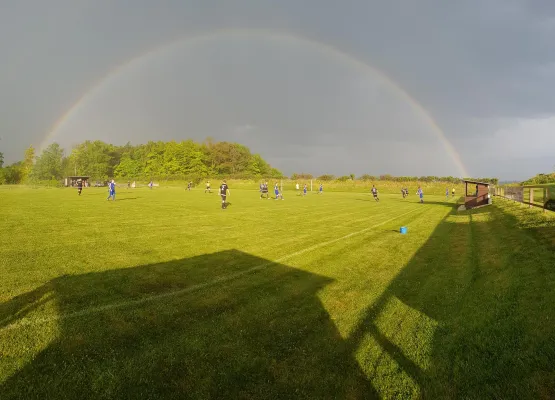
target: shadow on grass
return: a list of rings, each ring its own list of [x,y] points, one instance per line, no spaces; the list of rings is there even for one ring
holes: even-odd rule
[[[40,329],[41,321],[33,321],[33,311],[49,302],[57,309],[59,334],[44,350],[0,385],[1,399],[11,399],[160,398],[255,398],[259,399],[298,398],[375,398],[376,393],[356,362],[348,344],[341,336],[317,296],[318,291],[331,283],[331,279],[267,261],[235,250],[231,250],[172,262],[104,272],[60,277],[29,293],[19,296],[0,306],[0,329],[10,330],[13,345],[17,347],[20,335],[28,337],[33,330]],[[238,279],[219,281],[217,285],[206,287],[206,282],[239,273]]]
[[[369,351],[361,348],[369,334],[383,354],[367,373],[385,371],[386,380],[392,368],[397,368],[419,387],[419,397],[434,399],[453,398],[551,399],[555,397],[555,269],[555,243],[548,240],[538,240],[538,235],[551,238],[555,233],[555,223],[527,229],[518,228],[522,220],[494,206],[461,213],[453,212],[442,222],[382,295],[367,311],[349,339],[353,351]],[[407,394],[396,393],[401,397]]]
[[[367,399],[386,392],[390,398],[555,399],[555,247],[548,241],[538,240],[538,235],[552,235],[555,225],[521,219],[497,206],[459,213],[453,210],[374,303],[365,311],[347,339],[342,338],[316,294],[333,280],[275,263],[250,272],[267,261],[235,250],[154,265],[96,273],[62,277],[0,306],[0,328],[14,325],[12,342],[20,335],[30,335],[25,326],[17,327],[24,317],[33,317],[33,310],[53,301],[59,315],[69,316],[58,321],[59,336],[26,365],[13,374],[0,387],[1,398],[258,398],[300,398]],[[237,279],[193,291],[188,289],[219,277],[249,271]]]

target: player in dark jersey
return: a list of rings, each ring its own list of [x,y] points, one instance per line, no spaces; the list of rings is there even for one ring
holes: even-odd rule
[[[222,209],[226,209],[227,207],[227,197],[230,193],[226,180],[223,180],[221,185],[220,186],[219,190],[222,201]]]
[[[206,192],[211,193],[211,186],[209,181],[207,181],[205,190],[205,194]]]
[[[187,190],[190,191],[192,187],[192,182],[189,182],[187,186]]]
[[[83,186],[83,182],[82,180],[78,180],[77,185],[78,191],[78,195],[80,196],[82,192]]]
[[[372,189],[371,190],[372,193],[374,198],[378,203],[379,201],[378,192],[377,188],[373,185]]]
[[[261,199],[264,198],[265,195],[268,200],[270,198],[269,195],[268,183],[266,182],[265,181],[262,185],[261,195]]]

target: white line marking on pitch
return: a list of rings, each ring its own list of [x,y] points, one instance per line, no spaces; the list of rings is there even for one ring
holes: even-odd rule
[[[240,277],[266,268],[272,265],[277,264],[289,259],[352,237],[361,234],[409,214],[419,209],[419,207],[382,222],[355,232],[311,246],[277,259],[242,271],[216,278],[208,282],[198,284],[174,291],[150,296],[139,299],[108,304],[103,306],[87,308],[83,310],[46,318],[23,318],[14,323],[0,329],[0,330],[6,330],[59,320],[84,316],[100,312],[146,303],[195,291],[221,283],[230,281]]]

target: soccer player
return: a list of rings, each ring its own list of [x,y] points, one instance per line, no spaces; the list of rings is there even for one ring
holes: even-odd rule
[[[153,181],[150,181],[149,184],[150,189],[152,190],[153,188]]]
[[[320,183],[319,190],[318,194],[323,194],[323,185],[324,184]]]
[[[300,192],[300,186],[298,182],[297,182],[295,187],[297,192]]]
[[[423,197],[424,197],[423,191],[421,187],[419,187],[417,191],[417,195],[419,196],[421,204],[422,203],[424,203]]]
[[[279,190],[279,186],[277,182],[276,182],[274,187],[275,199],[276,200],[280,199],[280,197],[282,201],[283,199],[283,195]]]
[[[449,195],[449,190],[447,187],[446,192],[446,198],[448,201]]]
[[[223,180],[221,185],[220,186],[219,190],[222,201],[222,209],[226,209],[227,207],[227,201],[226,203],[227,197],[230,193],[226,180]]]
[[[205,190],[205,194],[206,192],[211,193],[211,186],[209,181],[207,181]]]
[[[455,195],[455,188],[453,188],[452,191],[452,197],[456,196]]]
[[[308,195],[307,194],[307,188],[308,190],[307,184],[304,184],[303,193],[304,196]]]
[[[190,191],[192,186],[192,182],[190,181],[187,186],[187,190]]]
[[[108,185],[109,189],[109,195],[107,199],[109,201],[111,197],[112,198],[114,202],[115,200],[116,193],[115,190],[116,185],[114,180],[112,178],[111,183],[110,181]]]
[[[128,189],[131,188],[131,183],[129,180],[127,186]]]
[[[268,200],[269,198],[269,193],[268,184],[269,183],[265,182],[262,184],[262,188],[261,199],[264,198],[265,195]]]
[[[80,196],[82,192],[83,187],[83,183],[82,180],[78,180],[77,184],[78,190],[78,195]]]
[[[372,189],[371,190],[372,193],[374,198],[378,203],[379,201],[378,192],[377,188],[373,185]]]

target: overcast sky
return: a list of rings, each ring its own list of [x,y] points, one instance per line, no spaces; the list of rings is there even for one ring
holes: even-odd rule
[[[439,138],[440,130],[455,149],[469,175],[519,179],[554,170],[555,156],[555,1],[474,0],[456,1],[435,0],[300,0],[150,0],[0,0],[0,149],[9,163],[21,159],[28,144],[38,146],[55,140],[67,148],[85,139],[99,139],[115,143],[214,138],[245,143],[285,173],[300,172],[343,174],[462,175],[463,169]]]

